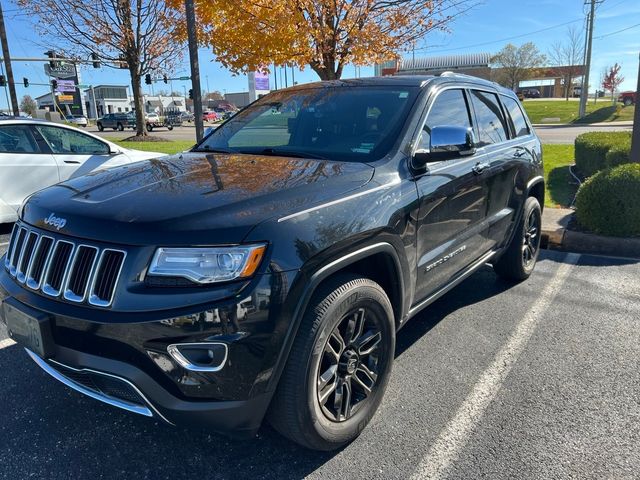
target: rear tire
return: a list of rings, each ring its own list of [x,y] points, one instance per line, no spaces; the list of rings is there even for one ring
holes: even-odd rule
[[[117,125],[117,130],[120,131],[124,131],[124,128],[123,124],[119,123]]]
[[[305,313],[268,413],[268,419],[277,431],[291,440],[310,449],[328,451],[342,447],[356,438],[372,418],[381,402],[391,372],[395,347],[395,324],[391,304],[383,289],[374,281],[352,275],[340,275],[330,280],[315,293]]]
[[[528,197],[523,208],[523,213],[509,245],[504,253],[494,264],[494,270],[501,277],[510,280],[521,281],[527,279],[534,270],[540,248],[541,233],[542,225],[541,219],[542,215],[540,205],[537,199],[533,197]]]
[[[623,102],[625,106],[629,106],[633,103],[631,99],[629,98],[624,99],[624,102]]]

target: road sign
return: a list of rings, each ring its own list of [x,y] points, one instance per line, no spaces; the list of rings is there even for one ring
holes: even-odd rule
[[[58,80],[57,85],[57,87],[56,91],[62,93],[71,93],[75,92],[75,84],[74,80]]]
[[[91,85],[84,84],[80,84],[79,83],[78,88],[84,89],[88,89],[91,88]]]
[[[183,77],[179,77],[178,80],[182,81],[186,81],[191,80],[191,77],[187,76]]]
[[[76,74],[76,70],[74,64],[60,62],[57,66],[53,68],[47,63],[44,64],[44,68],[45,74],[51,77],[60,78],[73,78]]]
[[[59,103],[73,103],[74,99],[74,96],[72,95],[64,95],[62,94],[57,97]]]

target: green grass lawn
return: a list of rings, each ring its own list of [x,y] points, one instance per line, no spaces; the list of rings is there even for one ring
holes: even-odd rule
[[[582,119],[578,119],[578,114],[579,102],[573,100],[567,101],[531,101],[525,100],[523,104],[528,115],[532,123],[536,124],[545,123],[592,123],[601,122],[633,120],[634,110],[634,106],[625,107],[620,104],[612,105],[610,99],[599,99],[595,105],[591,99],[587,105],[587,115]]]
[[[577,190],[578,185],[570,174],[569,168],[574,162],[574,145],[553,144],[551,145],[543,145],[544,172],[546,189],[545,196],[545,206],[553,208],[562,207],[569,207]]]
[[[125,148],[146,151],[159,152],[161,153],[172,154],[184,151],[192,147],[196,142],[180,140],[161,142],[130,142],[119,140],[112,140],[118,144]]]

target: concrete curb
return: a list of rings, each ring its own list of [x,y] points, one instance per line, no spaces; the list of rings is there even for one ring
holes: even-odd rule
[[[561,227],[553,229],[543,227],[542,232],[542,244],[547,246],[547,248],[581,253],[640,259],[640,238],[631,238],[609,237],[595,234],[580,232]]]

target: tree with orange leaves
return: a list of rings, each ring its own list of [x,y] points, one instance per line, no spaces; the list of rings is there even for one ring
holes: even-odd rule
[[[86,60],[92,56],[107,67],[114,67],[121,63],[126,64],[130,73],[135,107],[137,136],[146,136],[141,80],[145,75],[169,71],[180,57],[183,44],[176,33],[178,25],[182,20],[181,14],[161,0],[18,0],[17,4],[33,16],[35,25],[42,41],[65,57]]]
[[[323,80],[340,79],[346,64],[363,65],[396,58],[399,54],[432,31],[446,31],[451,21],[472,6],[474,0],[195,0],[200,41],[211,46],[219,61],[233,72],[244,72],[263,68],[272,63],[279,65],[291,64],[303,69],[308,64]],[[179,11],[183,8],[183,0],[166,0]]]

